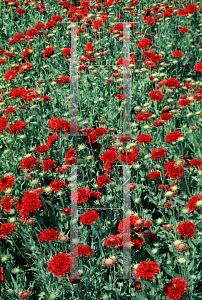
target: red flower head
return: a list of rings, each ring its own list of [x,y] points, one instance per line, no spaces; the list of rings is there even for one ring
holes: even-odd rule
[[[153,281],[154,277],[155,277],[154,273],[160,274],[158,273],[162,270],[158,268],[160,267],[159,266],[156,262],[152,261],[148,262],[144,261],[140,263],[136,271],[136,276],[144,279],[148,279],[152,281]]]
[[[188,288],[186,281],[182,278],[181,277],[179,278],[176,277],[168,283],[166,285],[163,290],[167,298],[172,299],[172,300],[179,299],[185,295],[186,291]]]
[[[60,253],[58,254],[52,258],[48,265],[47,269],[51,270],[50,271],[50,273],[54,273],[55,277],[65,276],[69,271],[70,273],[70,263],[73,268],[75,261],[74,257],[70,256],[70,254],[62,253]]]
[[[48,240],[50,242],[57,239],[59,237],[60,233],[57,231],[53,229],[47,229],[45,230],[39,234],[39,237],[40,241],[44,243],[44,242]]]
[[[81,221],[83,225],[90,225],[94,222],[99,218],[99,213],[93,210],[91,212],[90,210],[88,211],[82,215],[81,214],[80,221]]]
[[[189,221],[187,221],[182,223],[177,227],[178,231],[178,235],[182,235],[183,233],[183,238],[189,237],[190,238],[195,237],[195,232],[193,232],[197,230],[196,225]]]

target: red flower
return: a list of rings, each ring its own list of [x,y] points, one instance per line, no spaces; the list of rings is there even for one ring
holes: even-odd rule
[[[178,179],[182,177],[183,173],[183,170],[181,166],[177,168],[174,166],[176,162],[177,161],[170,161],[166,163],[165,162],[164,166],[166,170],[166,174],[168,178]]]
[[[65,48],[62,53],[64,57],[65,56],[66,57],[74,52],[73,49],[69,48]]]
[[[141,287],[141,283],[138,279],[137,281],[134,281],[133,288],[135,288],[135,291],[139,292],[143,289]]]
[[[12,113],[12,112],[16,110],[16,108],[14,107],[9,107],[7,108],[6,109],[5,114],[8,115]]]
[[[195,70],[201,72],[202,75],[202,62],[197,64],[194,66],[194,68]]]
[[[164,99],[164,95],[161,91],[155,90],[156,91],[152,91],[149,93],[149,97],[154,101],[160,102]]]
[[[123,136],[119,138],[120,143],[121,142],[126,141],[130,141],[131,139],[131,137],[129,136]]]
[[[173,87],[171,88],[177,87],[175,88],[180,88],[180,86],[181,86],[179,81],[175,78],[169,78],[171,79],[167,79],[165,83],[166,86],[170,88]]]
[[[70,215],[71,215],[72,211],[72,209],[70,208],[65,208],[60,212],[65,214],[65,216]]]
[[[182,132],[181,134],[181,130],[177,131],[174,131],[170,133],[166,136],[165,141],[170,143],[175,142],[178,138],[183,137]]]
[[[151,136],[146,134],[142,134],[140,135],[136,138],[136,139],[138,143],[138,144],[147,143],[147,144],[151,142],[153,140]]]
[[[72,252],[72,254],[76,256],[76,257],[84,255],[84,257],[88,257],[88,256],[93,254],[94,253],[92,249],[86,245],[78,245]],[[78,254],[77,256],[77,252],[78,250]]]
[[[0,189],[1,191],[5,191],[6,189],[14,187],[13,186],[15,181],[15,177],[11,176],[12,175],[8,175],[4,177],[0,180]]]
[[[188,31],[189,31],[189,29],[185,27],[181,28],[179,28],[178,31],[182,33],[182,34]]]
[[[3,269],[4,268],[0,266],[0,281],[3,285],[4,276]]]
[[[15,204],[14,202],[13,204],[13,199],[12,197],[7,195],[6,197],[4,196],[3,195],[3,200],[0,200],[1,204],[2,202],[1,206],[5,209],[3,209],[3,212],[10,212],[10,211]]]
[[[46,171],[51,170],[54,165],[55,165],[56,161],[51,159],[52,158],[47,157],[47,158],[42,164],[41,162],[41,166],[44,170],[44,172],[48,172]]]
[[[172,56],[177,57],[181,57],[184,53],[182,51],[178,50],[174,52],[172,52]]]
[[[172,206],[172,203],[169,201],[165,202],[163,205],[163,207],[167,207],[168,208]]]
[[[119,156],[119,160],[120,159],[122,163],[126,162],[126,155],[127,157],[127,164],[131,165],[138,160],[138,156],[136,155],[132,152],[130,152],[125,149],[124,148],[124,153],[123,153]]]
[[[158,160],[163,157],[166,157],[166,152],[168,151],[162,148],[156,148],[152,150],[151,157],[152,158],[156,160]]]
[[[27,158],[26,158],[22,161],[20,165],[22,169],[30,171],[28,170],[33,169],[34,169],[36,165],[39,161],[39,158],[33,157],[29,157]]]
[[[123,220],[121,220],[118,226],[118,229],[119,233],[132,232],[131,226],[132,227],[133,227],[136,221],[140,219],[139,218],[138,216],[129,216],[127,217]]]
[[[68,281],[72,284],[75,284],[80,282],[80,279],[79,278],[83,276],[79,273],[80,274],[71,274],[70,276],[70,280]]]
[[[31,192],[26,191],[24,194],[24,197],[18,202],[16,206],[16,210],[19,211],[20,209],[20,218],[23,222],[27,220],[30,212],[37,212],[37,211],[41,206],[42,208],[42,203],[40,199],[40,197],[37,193],[33,192],[29,193]]]
[[[50,271],[50,273],[54,273],[55,277],[65,276],[66,274],[66,273],[70,272],[70,263],[73,268],[75,261],[74,257],[70,256],[70,254],[66,253],[60,253],[58,254],[52,258],[48,265],[47,269],[51,270]]]
[[[94,211],[88,211],[82,215],[81,214],[80,221],[81,221],[83,225],[90,225],[94,222],[99,218],[99,213],[93,210]]]
[[[6,82],[14,80],[17,75],[17,72],[13,70],[11,70],[7,71],[4,75],[4,78]]]
[[[110,248],[111,246],[113,247],[120,246],[122,243],[118,236],[114,235],[107,237],[106,241],[105,239],[104,245],[107,246],[107,244]]]
[[[183,298],[188,288],[186,281],[182,278],[181,277],[179,278],[176,277],[168,283],[166,285],[163,290],[165,294],[168,298],[173,300]]]
[[[150,232],[149,231],[146,235],[143,231],[142,236],[147,239],[149,243],[153,243],[153,242],[157,241],[157,238],[155,234],[151,231]]]
[[[153,280],[155,276],[154,273],[160,274],[159,273],[160,271],[159,266],[156,262],[152,261],[148,262],[144,261],[140,263],[136,271],[136,276],[144,279],[148,279],[152,281]]]
[[[40,241],[44,243],[44,242],[48,240],[49,242],[53,242],[52,241],[57,239],[59,237],[60,233],[57,231],[53,229],[47,229],[45,230],[39,234],[39,237]]]
[[[21,120],[18,121],[14,123],[16,124],[11,124],[8,130],[7,128],[8,133],[9,132],[11,132],[11,134],[16,134],[16,132],[22,133],[20,132],[25,129],[26,127],[27,129],[27,125],[26,122],[25,122]]]
[[[189,208],[189,212],[191,213],[196,210],[198,210],[196,207],[196,203],[202,199],[197,196],[193,196],[188,202],[187,204],[187,208]]]
[[[196,232],[197,228],[196,230],[196,225],[189,221],[188,221],[181,223],[177,228],[179,232],[178,231],[178,235],[180,235],[184,234],[183,236],[184,238],[188,237],[190,238],[195,237],[195,234],[194,229]]]
[[[43,57],[47,57],[48,58],[54,54],[54,48],[56,47],[49,47],[44,51],[43,56]]]
[[[71,83],[71,81],[70,77],[66,76],[62,76],[58,79],[55,79],[53,80],[59,84],[65,83],[68,82],[66,83]]]
[[[110,185],[110,183],[111,183],[109,178],[108,175],[101,175],[99,176],[98,176],[96,184],[99,185],[99,188],[102,188],[105,184],[106,183]]]
[[[155,127],[159,127],[163,126],[164,122],[165,121],[159,120],[154,120],[153,123],[154,128]]]
[[[55,180],[51,182],[50,185],[50,187],[53,189],[49,192],[51,193],[60,191],[62,187],[67,185],[65,181],[59,180]]]
[[[140,113],[136,116],[135,120],[137,120],[139,122],[147,122],[148,118],[153,114],[149,112],[144,112],[146,113]]]
[[[153,180],[154,179],[158,177],[159,177],[159,180],[162,175],[163,177],[163,173],[161,173],[157,171],[153,171],[149,173],[148,176],[149,178]]]
[[[90,195],[90,189],[88,188],[84,189],[86,188],[80,188],[78,189],[72,193],[71,193],[70,197],[71,196],[75,204],[78,203],[76,204],[80,204],[84,202],[87,202]]]
[[[169,113],[164,113],[160,115],[160,118],[165,121],[167,121],[173,118],[173,115]]]
[[[8,118],[3,117],[1,118],[0,119],[0,132],[1,134],[4,130],[4,128],[5,130],[8,124]]]
[[[16,225],[15,224],[7,223],[3,223],[5,224],[1,224],[0,229],[0,238],[4,239],[8,236],[15,230],[17,229]]]

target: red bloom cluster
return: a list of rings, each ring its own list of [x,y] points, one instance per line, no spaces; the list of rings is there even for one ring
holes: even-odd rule
[[[3,269],[4,268],[0,266],[0,281],[3,285],[4,276]]]
[[[110,184],[111,183],[109,178],[108,175],[103,175],[103,174],[99,176],[98,176],[96,184],[100,187],[98,188],[102,188],[105,184],[106,182],[109,186]]]
[[[6,197],[4,196],[3,195],[3,200],[0,200],[1,204],[0,208],[1,207],[5,208],[3,210],[3,212],[8,212],[6,213],[10,212],[10,211],[15,204],[14,202],[13,204],[13,198],[11,196],[7,195]]]
[[[161,91],[155,90],[156,91],[152,91],[149,93],[149,97],[154,101],[160,102],[164,99],[164,95]]]
[[[4,74],[4,78],[6,82],[11,81],[15,79],[17,75],[17,72],[13,70],[9,70]]]
[[[5,191],[6,189],[14,187],[13,186],[15,181],[15,177],[11,176],[12,175],[8,175],[4,177],[0,180],[0,189],[1,191]]]
[[[75,261],[74,257],[70,256],[70,254],[66,253],[60,253],[58,254],[52,258],[48,265],[47,269],[50,270],[50,273],[54,273],[55,277],[65,276],[69,271],[70,273],[70,263],[73,268]]]
[[[176,277],[168,283],[166,285],[164,288],[164,292],[166,296],[166,297],[173,300],[183,298],[188,288],[186,281],[182,278],[181,277],[179,278]]]
[[[47,157],[46,161],[45,159],[43,163],[41,163],[41,166],[44,170],[44,172],[48,172],[46,171],[51,170],[54,165],[55,165],[56,161],[51,159],[50,157]]]
[[[3,223],[5,224],[1,224],[0,229],[0,238],[4,239],[8,236],[15,230],[17,229],[16,225],[15,224],[7,223]]]
[[[187,204],[187,208],[188,208],[190,213],[191,213],[196,210],[198,210],[196,207],[196,203],[201,200],[201,198],[197,196],[193,196],[188,202]]]
[[[118,236],[119,235],[114,235],[107,237],[107,238],[104,243],[105,247],[106,246],[108,245],[110,248],[111,246],[114,247],[122,245],[122,241],[121,240]]]
[[[165,141],[169,143],[175,142],[178,138],[183,137],[182,132],[181,134],[181,130],[177,131],[174,131],[170,133],[167,135],[166,136]]]
[[[65,48],[62,53],[64,57],[65,56],[66,57],[74,52],[73,49],[69,48]]]
[[[80,221],[81,221],[83,225],[90,225],[94,222],[99,218],[99,213],[94,210],[90,211],[90,210],[88,211],[82,215],[81,214]]]
[[[70,208],[65,208],[60,212],[65,214],[65,216],[70,215],[71,215],[72,211],[72,209]]]
[[[139,122],[147,122],[149,117],[153,116],[152,115],[152,113],[148,112],[143,112],[145,113],[140,113],[136,116],[135,121],[137,120]]]
[[[21,131],[25,129],[26,127],[27,129],[27,125],[26,122],[25,122],[21,120],[18,121],[14,123],[16,124],[11,124],[8,130],[8,132],[11,132],[11,134],[16,134],[17,132],[21,133]]]
[[[33,169],[34,169],[36,165],[39,161],[39,158],[33,157],[27,157],[29,158],[25,158],[20,164],[21,168],[24,170],[30,171],[28,170]]]
[[[8,118],[3,117],[1,118],[0,119],[0,133],[1,133],[5,130],[8,125]]]
[[[30,212],[37,212],[37,211],[41,206],[42,208],[42,203],[40,199],[40,197],[37,193],[33,192],[29,193],[27,190],[24,194],[24,197],[18,202],[16,206],[16,210],[19,211],[20,209],[20,218],[23,222],[27,220]]]
[[[142,134],[140,135],[136,138],[136,139],[138,143],[138,144],[147,143],[147,144],[151,142],[153,140],[151,136],[146,134]]]
[[[55,82],[59,84],[66,83],[71,83],[71,81],[70,77],[66,76],[61,76],[60,78],[56,79],[54,79]]]
[[[45,230],[39,234],[39,237],[40,241],[44,243],[44,242],[48,240],[49,242],[53,242],[52,241],[57,239],[59,237],[60,233],[57,231],[53,229],[47,229]]]
[[[88,256],[93,254],[94,253],[92,249],[86,245],[78,245],[72,252],[72,254],[76,256],[76,257],[84,255],[84,257],[88,257]],[[78,255],[77,253],[78,251]]]
[[[53,189],[49,192],[51,193],[60,191],[63,186],[67,186],[66,182],[61,180],[54,180],[54,181],[50,183],[50,187]]]
[[[74,157],[74,153],[76,152],[75,148],[70,148],[67,152],[65,158],[65,162],[67,165],[71,165],[77,162],[78,160],[78,158],[76,157]]]
[[[161,176],[162,178],[163,174],[163,173],[157,171],[153,171],[149,173],[148,176],[149,178],[153,180],[154,179],[158,177],[159,177],[159,180]]]
[[[156,262],[152,261],[146,262],[148,261],[144,261],[140,263],[136,271],[136,276],[144,279],[148,279],[152,281],[153,281],[154,277],[155,277],[154,273],[160,274],[159,273],[160,271],[159,266]]]
[[[44,51],[43,56],[44,57],[48,58],[51,57],[54,53],[54,48],[56,47],[49,47]]]
[[[189,237],[190,238],[195,237],[195,232],[193,232],[197,230],[195,223],[194,225],[191,221],[187,221],[182,223],[177,227],[178,231],[178,235],[182,235],[183,233],[183,238]]]
[[[168,151],[162,148],[156,148],[152,150],[151,157],[152,158],[156,160],[159,160],[161,158],[166,157],[166,152]]]
[[[166,163],[165,162],[164,166],[166,170],[166,174],[168,178],[178,179],[182,177],[183,173],[183,170],[181,166],[177,168],[174,166],[176,162],[177,161],[170,161]]]

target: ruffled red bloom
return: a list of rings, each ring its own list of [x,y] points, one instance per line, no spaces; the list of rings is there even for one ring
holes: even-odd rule
[[[196,158],[194,159],[190,159],[190,163],[193,167],[200,166],[202,165],[202,159]]]
[[[181,57],[184,53],[182,51],[178,50],[174,52],[172,52],[172,56],[177,57]]]
[[[65,208],[60,212],[65,214],[65,216],[70,215],[71,215],[72,211],[72,209],[70,208]]]
[[[178,31],[182,33],[182,34],[190,30],[188,29],[190,28],[182,27],[184,28],[179,28]]]
[[[72,252],[72,254],[76,256],[76,257],[84,255],[84,257],[88,257],[89,255],[93,255],[94,251],[92,249],[91,250],[89,246],[85,245],[78,245]],[[77,256],[77,252],[78,250],[78,254]]]
[[[47,229],[45,230],[39,234],[39,237],[40,241],[44,243],[44,242],[48,240],[49,242],[53,242],[52,241],[57,239],[59,237],[60,233],[57,231],[53,229]]]
[[[156,262],[152,261],[148,262],[144,261],[140,263],[136,271],[137,278],[138,277],[145,279],[148,279],[152,281],[153,281],[154,277],[155,277],[154,273],[160,274],[159,273],[161,270]]]
[[[6,109],[5,114],[8,115],[12,113],[12,112],[16,110],[16,108],[14,107],[9,107],[7,108]]]
[[[51,170],[54,165],[55,165],[56,161],[51,159],[50,157],[47,157],[46,161],[45,159],[43,163],[41,163],[41,166],[44,170],[44,172],[48,172],[46,171]]]
[[[78,203],[76,204],[80,204],[84,202],[87,202],[90,195],[90,189],[88,188],[84,189],[86,188],[80,188],[78,189],[72,193],[71,193],[70,197],[71,196],[75,204]]]
[[[119,157],[120,161],[123,163],[125,163],[127,159],[127,163],[127,164],[131,165],[138,160],[138,156],[136,155],[132,152],[130,152],[125,149],[124,148],[124,153],[122,153]]]
[[[65,82],[70,83],[71,83],[71,81],[70,77],[66,76],[61,76],[60,78],[56,79],[54,79],[54,82],[57,82],[58,84],[67,83]]]
[[[160,180],[160,176],[161,178],[163,175],[163,173],[157,171],[153,171],[149,173],[148,176],[151,180],[152,180],[158,177]]]
[[[141,287],[141,283],[138,279],[137,281],[134,281],[133,288],[135,288],[135,291],[139,292],[143,289]]]
[[[167,121],[173,118],[173,115],[169,113],[164,113],[160,115],[160,118],[165,121]]]
[[[194,66],[194,68],[195,70],[201,72],[202,75],[202,62],[197,64]]]
[[[201,198],[197,196],[193,196],[188,202],[187,204],[187,208],[188,208],[190,213],[191,213],[196,210],[196,211],[198,210],[196,206],[196,203],[201,200]]]
[[[197,230],[196,225],[189,221],[187,221],[182,223],[177,227],[177,228],[179,232],[178,231],[178,235],[182,235],[183,233],[183,238],[189,237],[190,238],[195,237],[195,232],[193,232]]]
[[[15,230],[17,229],[16,225],[15,224],[7,223],[3,223],[5,224],[1,224],[0,229],[0,238],[4,239],[8,236]]]
[[[188,288],[186,281],[182,278],[181,277],[179,278],[176,277],[168,283],[166,285],[163,290],[165,294],[168,298],[173,300],[183,298]]]
[[[108,246],[111,247],[111,246],[113,247],[120,246],[122,243],[118,236],[114,235],[112,235],[108,237],[107,238],[104,243],[104,246]]]
[[[72,268],[73,266],[74,268],[75,258],[71,256],[67,253],[60,253],[58,254],[52,258],[48,265],[47,269],[51,270],[50,271],[50,273],[54,273],[55,277],[65,276],[69,271],[70,273],[70,263]]]
[[[4,177],[0,180],[0,189],[1,191],[5,191],[5,190],[13,187],[15,181],[15,177],[11,176],[12,175],[8,175]]]
[[[66,57],[74,52],[74,50],[70,48],[65,48],[62,53],[64,57],[65,56]]]
[[[33,157],[27,157],[29,158],[25,158],[20,164],[21,168],[25,170],[29,170],[28,171],[31,169],[34,169],[36,165],[39,161],[39,158]]]
[[[135,222],[140,219],[139,218],[138,216],[129,216],[127,217],[123,220],[121,220],[118,226],[118,229],[119,233],[123,233],[128,232],[126,233],[132,232],[132,231],[131,227],[134,226]]]
[[[185,5],[186,9],[188,10],[188,14],[192,14],[196,12],[196,11],[200,9],[198,8],[197,8],[196,4],[187,4],[189,5]]]
[[[166,150],[162,148],[156,148],[152,150],[151,157],[152,158],[156,160],[159,160],[161,158],[166,157],[167,150]]]
[[[126,141],[130,141],[131,139],[131,137],[129,136],[123,136],[119,138],[120,143],[121,142]]]
[[[154,120],[153,123],[154,128],[155,127],[159,127],[163,126],[164,122],[165,121],[159,120]]]
[[[139,122],[147,122],[149,117],[153,114],[149,112],[144,112],[146,113],[140,113],[136,116],[135,121],[137,120]]]
[[[165,83],[166,86],[170,88],[176,88],[174,87],[179,88],[181,87],[181,86],[179,81],[175,78],[169,78],[171,79],[167,79]]]
[[[100,158],[102,161],[106,161],[107,160],[111,162],[109,163],[115,163],[117,160],[118,155],[116,150],[108,150],[104,152],[100,157]]]
[[[53,189],[49,192],[51,193],[55,192],[59,192],[63,186],[67,186],[66,182],[61,180],[55,180],[51,182],[50,185],[50,187]]]
[[[149,97],[154,101],[160,102],[164,99],[164,95],[161,91],[155,90],[156,91],[152,91],[149,93]]]
[[[153,234],[155,233],[151,231],[145,234],[143,231],[142,236],[147,239],[149,243],[153,243],[153,242],[157,241],[157,238],[155,234]]]
[[[131,236],[130,239],[132,243],[132,245],[131,250],[135,250],[133,249],[137,250],[141,249],[144,244],[144,242],[142,238],[137,236]]]
[[[101,188],[107,183],[109,186],[110,184],[111,183],[109,178],[108,175],[101,175],[99,176],[98,176],[96,184],[100,186],[98,187]]]
[[[167,135],[166,136],[165,141],[170,143],[175,142],[178,138],[183,137],[182,132],[181,134],[181,130],[177,131],[174,131],[170,133]]]
[[[16,210],[19,211],[20,209],[20,218],[23,222],[27,220],[30,212],[37,212],[37,211],[41,206],[42,208],[42,203],[40,199],[40,196],[35,192],[30,192],[26,191],[24,194],[24,197],[18,202],[16,206]]]
[[[0,133],[1,133],[5,130],[8,125],[8,118],[3,117],[1,118],[0,119]]]
[[[168,201],[164,203],[163,206],[164,207],[170,208],[172,205],[173,204],[169,201]]]
[[[4,78],[6,82],[11,81],[15,79],[17,75],[17,72],[13,70],[11,70],[7,71],[4,75]]]
[[[183,173],[183,170],[181,166],[177,168],[174,166],[176,162],[177,161],[170,161],[166,163],[165,162],[164,166],[166,170],[166,174],[168,178],[178,179],[182,177]]]
[[[44,57],[48,58],[51,57],[54,53],[54,48],[56,47],[49,47],[44,51],[43,56]]]
[[[138,143],[138,144],[147,143],[147,144],[151,142],[153,139],[150,135],[144,134],[139,135],[136,139]]]
[[[16,134],[17,132],[21,133],[21,131],[25,129],[26,127],[27,129],[27,125],[26,122],[25,122],[21,120],[18,121],[14,123],[16,124],[11,124],[8,130],[7,128],[8,133],[9,132],[11,132],[11,134]]]
[[[80,216],[80,220],[83,225],[90,225],[94,222],[99,218],[99,213],[93,210],[92,211],[88,211],[82,215]]]
[[[3,200],[0,200],[1,204],[0,208],[1,207],[5,208],[3,210],[3,212],[10,212],[10,211],[15,204],[14,202],[13,204],[13,198],[11,196],[7,195],[6,197],[4,196],[3,195]]]

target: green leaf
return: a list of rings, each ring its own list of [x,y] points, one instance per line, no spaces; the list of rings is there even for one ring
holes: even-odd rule
[[[195,262],[194,258],[188,267],[187,270],[187,272],[190,272],[192,269],[194,265],[194,260]]]
[[[135,293],[135,299],[142,300],[146,300],[148,299],[143,296],[144,295],[139,294],[139,292]]]

